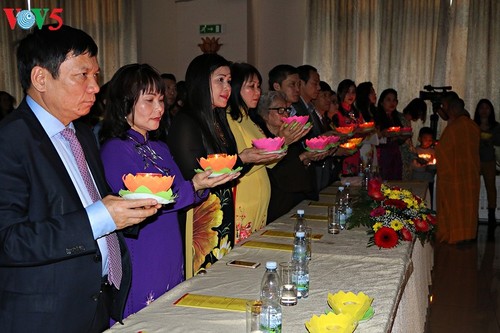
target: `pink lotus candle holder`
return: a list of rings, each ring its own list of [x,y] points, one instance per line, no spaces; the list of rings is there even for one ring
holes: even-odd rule
[[[319,136],[314,138],[308,139],[305,140],[305,143],[308,148],[312,150],[319,150],[317,151],[329,149],[327,147],[330,142],[330,141],[329,137],[325,136]]]
[[[289,117],[281,117],[282,121],[288,124],[292,124],[294,122],[300,123],[301,125],[305,125],[308,121],[309,120],[309,116],[293,116]]]
[[[258,149],[262,149],[268,151],[277,151],[281,150],[284,144],[285,140],[283,137],[277,137],[273,138],[263,138],[251,140],[254,147]]]

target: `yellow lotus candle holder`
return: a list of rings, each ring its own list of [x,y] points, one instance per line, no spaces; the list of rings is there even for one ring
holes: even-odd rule
[[[337,314],[348,314],[352,317],[354,321],[358,322],[363,318],[370,307],[374,299],[361,292],[360,291],[357,295],[351,292],[340,291],[334,294],[328,293],[328,303],[333,310]]]
[[[329,333],[333,332],[338,333],[353,333],[357,326],[357,323],[350,314],[336,314],[332,312],[327,313],[329,314],[323,314],[318,317],[317,315],[313,315],[313,316],[305,325],[309,333]]]

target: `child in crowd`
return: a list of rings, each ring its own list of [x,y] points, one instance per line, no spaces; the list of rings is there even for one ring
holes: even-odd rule
[[[430,127],[421,127],[418,138],[419,144],[416,148],[416,151],[418,155],[412,162],[412,178],[415,180],[424,180],[429,182],[429,190],[431,197],[431,202],[433,202],[433,195],[434,179],[436,172],[436,165],[433,132]]]

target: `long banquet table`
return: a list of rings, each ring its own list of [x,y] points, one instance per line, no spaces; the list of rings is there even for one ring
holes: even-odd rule
[[[428,304],[428,288],[431,282],[431,271],[433,263],[433,249],[428,243],[424,247],[418,242],[403,242],[393,249],[381,249],[367,246],[368,237],[365,228],[356,228],[333,235],[327,233],[326,204],[333,202],[336,188],[332,186],[322,191],[319,202],[304,201],[291,211],[248,238],[247,242],[258,242],[292,244],[294,239],[262,235],[268,230],[293,231],[294,220],[292,216],[296,209],[304,209],[313,234],[323,234],[320,240],[313,240],[310,266],[310,293],[308,299],[301,299],[296,306],[283,307],[283,332],[307,332],[304,324],[315,314],[319,315],[328,310],[327,295],[341,290],[357,292],[362,291],[372,297],[375,314],[372,319],[359,323],[356,333],[399,332],[423,332]],[[239,312],[175,306],[174,302],[187,293],[250,299],[258,298],[261,279],[265,270],[265,261],[272,260],[279,262],[290,260],[291,252],[287,250],[266,249],[246,246],[246,242],[236,246],[231,252],[208,269],[206,274],[194,276],[160,297],[141,311],[125,319],[124,325],[116,323],[108,332],[141,332],[145,333],[164,332],[245,332],[245,312]],[[261,262],[260,267],[254,269],[226,266],[227,262],[234,259]],[[397,184],[410,189],[427,200],[426,183],[413,182]]]

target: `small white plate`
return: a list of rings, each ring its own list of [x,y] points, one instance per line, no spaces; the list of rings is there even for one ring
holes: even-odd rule
[[[264,155],[273,154],[279,154],[283,153],[287,151],[287,147],[285,147],[279,150],[271,151],[266,151],[259,153]]]
[[[130,193],[122,196],[123,198],[128,200],[141,199],[154,199],[158,201],[158,203],[163,204],[169,204],[175,202],[175,200],[174,199],[168,200],[166,199],[153,194],[145,193]]]
[[[213,172],[213,173],[208,176],[208,178],[214,178],[227,174],[231,174],[229,175],[236,174],[234,173],[241,171],[239,170],[233,170],[228,173]]]
[[[306,146],[305,149],[310,152],[320,153],[325,152],[326,152],[331,149],[330,148],[318,149],[313,149]]]

